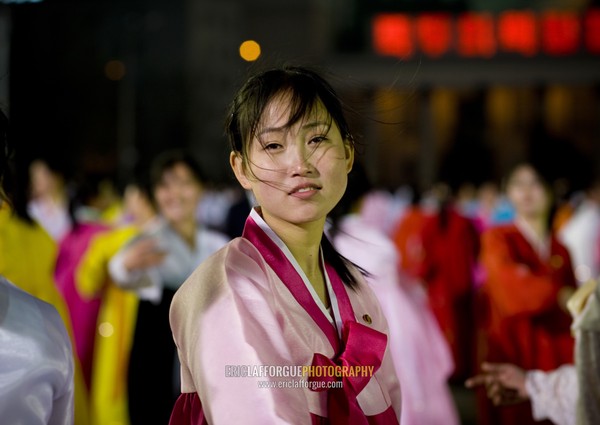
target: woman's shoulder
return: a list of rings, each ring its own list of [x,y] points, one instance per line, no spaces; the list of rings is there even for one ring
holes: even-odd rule
[[[31,295],[0,276],[0,310],[3,314],[0,318],[0,324],[6,328],[17,326],[21,330],[17,333],[23,338],[29,338],[31,342],[48,347],[53,346],[59,350],[65,349],[70,354],[70,340],[64,323],[56,308],[50,304]],[[6,320],[13,323],[4,323]]]
[[[170,309],[170,322],[174,337],[180,344],[196,336],[198,327],[212,311],[218,310],[227,315],[231,314],[235,315],[240,301],[250,299],[264,303],[265,308],[268,308],[268,295],[272,282],[264,260],[258,251],[248,240],[241,238],[236,238],[214,253],[201,263],[177,291],[172,301]]]
[[[203,227],[200,227],[198,231],[200,238],[199,237],[200,242],[208,247],[211,251],[215,251],[219,249],[225,245],[229,242],[229,238],[225,235],[219,231]]]
[[[255,247],[247,240],[243,238],[235,238],[217,250],[199,265],[178,290],[173,301],[176,305],[188,299],[193,299],[197,302],[204,300],[213,300],[220,295],[235,289],[243,279],[246,283],[249,279],[257,284],[264,283],[264,279],[255,279],[259,277],[264,277],[267,272],[265,260]]]

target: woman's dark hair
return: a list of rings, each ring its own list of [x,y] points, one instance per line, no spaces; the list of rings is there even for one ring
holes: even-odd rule
[[[193,156],[189,152],[179,150],[178,150],[164,152],[155,158],[150,169],[150,188],[154,191],[160,184],[166,172],[181,164],[187,167],[191,172],[195,180],[200,184],[204,183],[206,180],[201,168]]]
[[[339,222],[343,217],[352,212],[352,210],[360,200],[372,190],[372,186],[367,175],[365,168],[361,163],[355,162],[351,171],[348,175],[348,181],[347,188],[342,198],[334,208],[328,215],[331,223],[331,227],[328,233],[334,239],[339,230]]]
[[[28,193],[27,188],[29,184],[29,178],[28,167],[24,166],[17,166],[10,135],[10,124],[8,118],[1,109],[0,111],[0,200],[6,202],[10,205],[13,212],[24,222],[32,225],[35,223],[28,212]]]
[[[136,169],[133,174],[131,178],[127,183],[123,189],[123,193],[126,187],[133,187],[137,189],[145,198],[151,201],[152,199],[152,187],[150,181],[149,174],[146,169]]]
[[[10,202],[10,195],[7,190],[5,185],[6,183],[5,177],[7,173],[10,155],[10,147],[8,141],[8,119],[2,110],[0,108],[0,202]]]
[[[329,238],[332,240],[341,232],[340,226],[340,222],[343,217],[350,213],[359,201],[372,190],[372,186],[369,180],[365,169],[359,162],[355,162],[351,171],[348,176],[348,182],[346,191],[341,199],[328,216],[329,217],[331,226],[328,232],[328,236],[323,236],[322,248],[325,257],[338,273],[344,282],[353,282],[348,285],[353,287],[356,283],[353,277],[348,270],[347,265],[351,265],[358,270],[364,276],[369,276],[368,271],[352,262],[337,252],[334,248]]]
[[[83,208],[88,207],[101,195],[103,185],[114,185],[113,179],[111,175],[104,173],[92,173],[81,176],[79,180],[69,185],[67,192],[68,194],[68,212],[71,223],[72,229],[76,229],[81,224],[78,212]]]
[[[289,96],[289,117],[286,127],[290,127],[299,122],[309,114],[314,113],[317,105],[322,104],[329,116],[329,126],[333,122],[337,126],[344,141],[353,145],[354,141],[348,124],[345,118],[341,100],[328,82],[316,72],[303,67],[290,66],[272,69],[260,73],[247,80],[235,97],[229,108],[225,124],[225,130],[231,150],[241,155],[244,161],[248,161],[248,149],[252,140],[259,130],[263,113],[266,108],[272,100],[279,96]],[[325,259],[336,271],[344,283],[351,288],[356,288],[359,282],[349,269],[356,266],[337,252],[324,234],[321,245]]]
[[[438,217],[437,224],[438,231],[441,233],[445,233],[448,229],[450,222],[450,215],[453,208],[453,198],[455,193],[457,189],[451,185],[447,183],[441,183],[438,185],[439,207],[437,217]]]
[[[520,161],[516,162],[510,166],[502,182],[502,187],[505,192],[512,178],[517,171],[522,168],[531,168],[534,172],[542,185],[549,189],[550,188],[550,184],[549,180],[543,172],[541,167],[537,164],[527,161]]]

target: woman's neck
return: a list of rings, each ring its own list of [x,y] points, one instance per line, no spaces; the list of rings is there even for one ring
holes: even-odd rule
[[[64,205],[66,197],[63,190],[57,189],[52,191],[41,194],[38,195],[34,198],[40,201],[57,205]]]
[[[150,213],[150,212],[145,214],[141,214],[134,219],[133,221],[133,225],[138,228],[141,229],[145,229],[150,226],[157,220],[157,216],[154,212]]]
[[[528,225],[539,238],[542,239],[546,238],[548,234],[548,228],[546,222],[546,217],[542,215],[538,216],[534,216],[518,215],[518,219],[519,219]]]
[[[196,239],[197,223],[194,217],[176,222],[170,222],[171,226],[175,231],[186,243],[190,248],[194,249],[195,247]]]
[[[318,221],[298,225],[284,221],[263,211],[262,216],[265,221],[269,226],[279,237],[283,241],[311,282],[315,279],[322,279],[322,273],[320,265],[320,247],[325,221],[325,219]]]

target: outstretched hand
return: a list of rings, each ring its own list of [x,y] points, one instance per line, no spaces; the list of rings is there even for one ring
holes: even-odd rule
[[[468,379],[465,384],[469,388],[473,388],[484,385],[489,399],[496,405],[515,404],[527,400],[529,397],[525,388],[526,372],[522,369],[512,364],[486,363],[482,363],[482,373]]]
[[[124,261],[124,265],[127,270],[132,271],[149,268],[161,264],[166,256],[166,252],[160,249],[159,246],[158,241],[153,238],[142,238],[139,240],[134,242],[126,249]]]

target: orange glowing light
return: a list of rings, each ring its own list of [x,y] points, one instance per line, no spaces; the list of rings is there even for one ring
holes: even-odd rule
[[[239,53],[242,58],[243,59],[249,62],[256,61],[260,57],[261,53],[261,47],[256,41],[252,40],[246,40],[240,45],[239,49]]]

